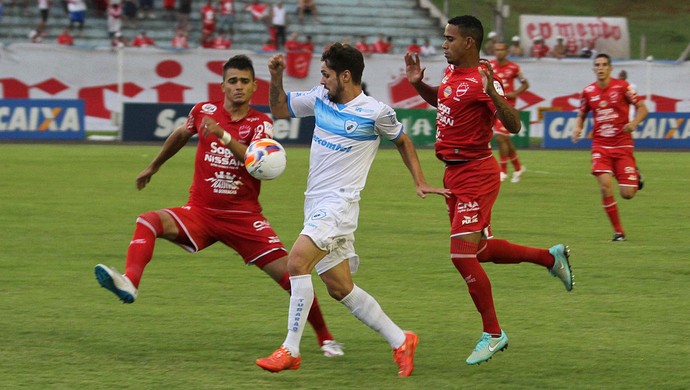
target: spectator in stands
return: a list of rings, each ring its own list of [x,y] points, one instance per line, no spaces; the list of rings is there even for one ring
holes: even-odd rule
[[[40,18],[36,29],[40,32],[44,32],[46,30],[47,22],[49,14],[50,7],[51,5],[50,0],[38,0],[38,6]],[[0,0],[0,19],[2,15],[1,9],[2,7],[2,0]]]
[[[137,16],[138,11],[137,7],[137,3],[133,0],[122,0],[122,5],[123,18],[125,25],[125,27],[130,28],[136,28],[137,26],[135,20]]]
[[[497,33],[494,31],[490,31],[487,36],[487,41],[484,46],[484,53],[487,55],[493,56],[494,54],[494,45],[500,40]]]
[[[260,50],[264,52],[273,52],[277,51],[276,41],[272,38],[268,38]]]
[[[166,20],[175,20],[175,0],[163,0],[163,15]]]
[[[514,57],[523,57],[524,55],[524,51],[522,46],[521,45],[520,41],[520,37],[516,35],[517,36],[513,36],[511,40],[511,44],[509,48],[509,56]]]
[[[83,30],[85,22],[87,8],[84,0],[68,0],[69,22],[69,28],[72,29],[76,24],[78,27],[80,37],[83,35]]]
[[[35,29],[34,29],[29,32],[29,33],[27,37],[31,43],[42,43],[43,39],[43,34]]]
[[[533,40],[533,45],[530,51],[530,56],[539,59],[544,57],[548,54],[550,50],[549,46],[544,43],[544,38],[540,35],[536,35]]]
[[[213,0],[206,0],[206,4],[200,9],[200,13],[202,22],[202,30],[206,30],[212,34],[215,33],[216,27],[216,16],[217,10],[212,3]]]
[[[21,2],[21,14],[24,16],[29,16],[29,0],[12,0],[8,3],[7,10],[7,14],[10,15],[14,15],[14,11],[15,3],[20,2]],[[1,4],[5,2],[0,2],[0,11],[3,9]],[[1,11],[0,13],[0,17],[1,15]]]
[[[576,41],[574,37],[569,37],[566,42],[566,48],[565,53],[566,57],[578,57],[579,53],[578,46]]]
[[[252,0],[250,4],[245,7],[245,10],[249,12],[252,18],[256,22],[260,22],[264,24],[269,28],[271,27],[271,8],[268,4],[264,3],[259,0]]]
[[[108,0],[90,0],[90,5],[86,7],[93,10],[96,17],[99,18],[107,17],[107,10],[109,6],[109,3],[118,2],[117,0],[110,1]]]
[[[213,47],[215,49],[230,49],[232,45],[232,41],[224,30],[219,30],[219,34],[214,38]]]
[[[62,30],[62,31],[57,37],[57,44],[62,45],[66,45],[70,46],[74,45],[74,40],[69,28],[67,27]]]
[[[137,47],[143,48],[146,47],[157,46],[152,38],[148,36],[146,31],[142,30],[133,40],[132,42],[132,46]]]
[[[434,46],[435,45],[432,45],[429,38],[425,38],[424,41],[423,45],[421,46],[421,50],[420,55],[424,57],[428,57],[436,54],[436,50]]]
[[[581,58],[592,58],[596,57],[597,53],[595,46],[596,41],[597,40],[593,39],[588,41],[586,46],[582,48],[580,55]]]
[[[560,59],[564,58],[566,55],[566,50],[565,39],[563,36],[559,36],[555,39],[557,39],[557,43],[556,44],[550,52],[550,56],[555,58]]]
[[[122,24],[122,10],[119,2],[112,2],[108,8],[107,15],[107,25],[109,36],[112,39],[117,32],[121,32]]]
[[[305,41],[302,46],[303,46],[303,50],[308,52],[313,53],[314,51],[314,46],[313,42],[312,37],[311,35],[306,35]]]
[[[299,51],[303,50],[303,45],[299,40],[299,34],[296,32],[292,32],[290,36],[286,41],[284,46],[284,50],[288,52],[292,52]]]
[[[321,23],[318,16],[317,7],[314,0],[299,0],[297,8],[299,23],[303,24],[305,15],[310,15],[313,19],[313,23]]]
[[[139,0],[139,11],[140,11],[138,15],[139,19],[143,19],[146,18],[151,19],[155,19],[156,17],[155,12],[154,14],[153,0]]]
[[[189,48],[188,39],[188,34],[186,30],[181,29],[177,29],[176,32],[175,36],[173,36],[171,44],[171,47],[175,49],[187,49]]]
[[[121,32],[115,34],[115,36],[111,41],[111,48],[114,50],[128,46],[129,46],[129,41],[128,43]]]
[[[279,49],[285,45],[286,39],[286,32],[288,21],[287,13],[282,0],[278,0],[272,7],[272,34],[276,42],[277,48]]]
[[[386,38],[385,34],[381,33],[376,41],[372,45],[373,52],[378,53],[390,53],[392,48],[392,37],[388,37]]]
[[[417,40],[416,38],[412,38],[411,43],[408,45],[407,50],[408,53],[420,54],[421,52],[421,47],[418,45]]]
[[[355,48],[360,51],[363,55],[367,55],[372,53],[373,51],[370,45],[366,42],[367,38],[364,34],[360,38],[360,40],[356,43]]]
[[[219,0],[218,4],[219,16],[219,23],[218,28],[228,32],[230,39],[234,36],[234,23],[235,11],[234,0]]]
[[[190,26],[189,21],[192,9],[192,0],[179,0],[178,6],[177,17],[178,24],[177,22],[177,29],[182,29],[186,31],[190,31]]]
[[[215,38],[213,33],[207,30],[202,30],[201,32],[200,45],[202,48],[211,49],[214,47],[214,40]]]

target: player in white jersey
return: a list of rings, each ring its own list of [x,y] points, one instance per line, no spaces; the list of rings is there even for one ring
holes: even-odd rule
[[[268,357],[256,360],[259,366],[273,372],[299,368],[301,361],[299,346],[310,304],[314,294],[311,273],[314,267],[326,286],[330,295],[343,304],[361,321],[381,334],[391,345],[399,376],[409,376],[413,370],[413,356],[419,338],[412,332],[405,332],[388,317],[374,298],[354,283],[350,274],[356,270],[359,261],[354,249],[354,233],[357,227],[360,194],[382,137],[394,143],[413,178],[417,194],[423,198],[430,193],[448,195],[448,190],[430,187],[426,182],[413,144],[390,107],[364,94],[360,85],[364,62],[362,54],[353,47],[336,43],[322,54],[321,84],[310,91],[285,93],[283,86],[284,57],[281,53],[269,59],[269,70],[271,74],[270,97],[271,112],[275,118],[316,116],[310,156],[310,164],[305,203],[305,217],[304,228],[292,248],[288,257],[288,270],[290,274],[291,290],[287,337],[281,347]]]

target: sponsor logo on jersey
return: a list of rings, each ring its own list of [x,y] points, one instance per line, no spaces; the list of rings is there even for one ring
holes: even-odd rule
[[[317,144],[333,150],[339,152],[344,152],[346,153],[351,151],[352,147],[353,146],[350,146],[346,147],[340,144],[336,144],[322,139],[315,135],[313,135],[313,142]]]
[[[239,180],[235,180],[236,176],[229,172],[225,172],[221,171],[219,172],[215,172],[214,177],[205,179],[206,182],[209,182],[214,193],[221,194],[236,194],[239,187],[241,183]]]
[[[262,221],[255,221],[253,224],[253,226],[256,231],[260,231],[271,227],[268,221],[264,220],[260,220]]]
[[[472,216],[463,216],[463,218],[462,225],[466,225],[476,223],[478,222],[478,215],[476,214]]]
[[[450,96],[452,92],[452,88],[450,86],[446,86],[443,91],[443,93],[444,97],[448,97]]]

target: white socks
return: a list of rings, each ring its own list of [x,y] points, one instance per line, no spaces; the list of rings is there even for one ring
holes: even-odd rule
[[[291,291],[290,303],[288,317],[288,329],[287,336],[283,344],[293,357],[300,356],[300,343],[310,309],[314,299],[314,290],[310,273],[305,275],[293,276],[290,277]]]
[[[374,330],[380,333],[389,343],[394,349],[399,347],[405,342],[405,335],[402,329],[397,326],[384,312],[376,300],[364,290],[355,285],[352,291],[343,299],[340,302],[348,308],[356,318]],[[293,286],[293,296],[294,294],[294,284]]]

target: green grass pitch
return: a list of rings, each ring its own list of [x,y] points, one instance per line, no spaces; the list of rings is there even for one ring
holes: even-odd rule
[[[258,269],[244,266],[238,255],[219,244],[193,256],[161,239],[141,282],[139,299],[133,305],[121,305],[114,295],[99,287],[93,275],[93,265],[103,262],[124,269],[124,256],[138,215],[143,212],[185,203],[192,173],[194,147],[185,148],[165,165],[144,191],[136,192],[134,180],[159,150],[159,146],[2,144],[0,150],[0,389],[255,389],[268,388],[363,389],[687,389],[690,384],[690,344],[686,339],[690,326],[690,196],[690,153],[638,151],[637,156],[648,186],[630,202],[617,198],[628,242],[608,243],[612,231],[601,207],[598,186],[589,173],[589,152],[521,150],[522,161],[528,169],[521,184],[504,183],[493,213],[494,235],[525,245],[547,247],[562,242],[569,245],[576,284],[573,293],[566,293],[560,281],[535,265],[484,265],[491,279],[499,319],[510,338],[510,348],[481,366],[467,366],[464,361],[481,333],[481,323],[462,280],[449,261],[446,208],[440,197],[417,198],[410,178],[395,149],[380,150],[364,189],[356,246],[363,261],[354,281],[374,296],[397,324],[420,334],[415,371],[411,378],[397,378],[389,346],[380,336],[356,320],[343,306],[328,297],[318,277],[313,280],[327,321],[337,340],[345,344],[346,356],[337,360],[321,357],[311,328],[304,331],[302,369],[278,374],[261,371],[253,362],[277,349],[285,335],[288,295]],[[301,229],[303,192],[306,179],[307,149],[288,147],[288,169],[283,176],[264,185],[262,199],[266,214],[289,248]],[[442,169],[430,150],[418,151],[429,182],[439,186]]]

